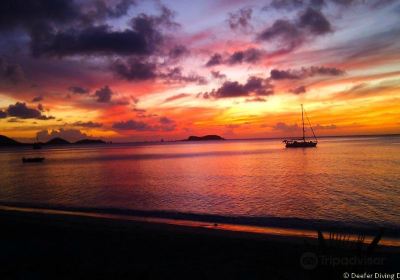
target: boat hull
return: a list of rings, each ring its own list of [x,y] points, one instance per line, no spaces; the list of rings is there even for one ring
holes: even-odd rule
[[[287,142],[285,146],[287,147],[285,148],[312,148],[317,146],[317,142],[309,141],[310,142],[304,141],[306,142],[299,142],[295,141],[293,142]]]
[[[36,157],[38,158],[22,158],[22,162],[25,163],[38,163],[43,162],[45,158],[41,157]]]

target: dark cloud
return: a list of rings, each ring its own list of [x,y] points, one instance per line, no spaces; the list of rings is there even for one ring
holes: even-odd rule
[[[117,18],[122,16],[126,14],[131,6],[136,4],[136,1],[132,0],[109,1],[102,0],[98,0],[93,4],[95,5],[91,5],[93,9],[88,12],[95,18]]]
[[[176,67],[168,69],[167,68],[167,72],[158,74],[158,77],[169,83],[174,82],[182,83],[180,82],[189,83],[194,82],[198,84],[206,84],[207,80],[203,77],[194,73],[191,73],[186,75],[182,73],[182,68],[180,67]]]
[[[7,113],[2,110],[0,110],[0,119],[5,118],[7,118]]]
[[[273,0],[270,5],[270,7],[277,9],[283,9],[290,10],[300,8],[304,6],[305,2],[304,0]]]
[[[241,84],[236,81],[225,81],[220,88],[200,95],[207,100],[210,97],[217,99],[222,98],[230,98],[250,96],[266,96],[270,95],[274,93],[273,89],[273,85],[271,85],[269,79],[264,79],[252,76],[248,78],[247,82],[245,84]]]
[[[174,123],[174,121],[166,117],[161,117],[159,120],[160,123],[163,124],[170,124]]]
[[[292,79],[300,79],[300,76],[296,73],[291,72],[293,71],[287,70],[281,70],[273,69],[270,71],[270,75],[271,79],[275,80]]]
[[[156,130],[169,131],[171,131],[175,129],[176,128],[176,124],[175,121],[169,118],[165,117],[161,117],[159,120],[160,125],[158,126],[156,126]]]
[[[103,124],[101,123],[89,121],[87,122],[83,122],[79,121],[72,124],[75,126],[76,126],[88,128],[98,128],[103,126]]]
[[[270,73],[270,75],[271,79],[275,80],[294,79],[304,79],[310,77],[321,75],[328,76],[339,76],[345,74],[345,71],[342,70],[337,68],[332,67],[316,66],[306,68],[304,67],[298,70],[289,69],[287,70],[282,70],[272,69]]]
[[[212,74],[213,78],[218,79],[225,79],[226,77],[227,76],[219,71],[211,71],[211,76]]]
[[[288,11],[293,10],[301,9],[305,7],[312,7],[316,9],[320,9],[328,3],[334,4],[341,7],[347,7],[356,3],[361,4],[365,4],[380,5],[385,2],[387,3],[394,2],[394,0],[371,0],[367,1],[351,0],[272,0],[271,4],[264,7],[264,10],[268,10],[269,8],[273,8],[279,10],[283,9]]]
[[[36,23],[41,22],[45,22],[64,23],[72,21],[81,16],[80,8],[74,1],[66,0],[2,0],[0,4],[0,28],[13,28],[22,26],[23,27],[29,28]]]
[[[222,55],[217,53],[215,53],[215,54],[211,56],[211,57],[206,64],[206,67],[209,67],[221,64],[223,61]]]
[[[33,102],[39,102],[43,100],[43,97],[41,96],[37,96],[33,98],[32,101]]]
[[[312,33],[318,35],[322,35],[327,33],[332,32],[331,25],[330,23],[321,12],[309,7],[304,13],[302,13],[299,19],[299,26],[305,28],[306,28]]]
[[[0,57],[0,81],[11,82],[11,83],[16,84],[23,81],[24,79],[24,73],[20,65],[7,62],[6,60]]]
[[[153,131],[154,129],[153,127],[148,124],[144,122],[132,120],[127,120],[129,121],[123,121],[114,123],[112,127],[115,129],[120,130],[126,130],[145,131]]]
[[[306,10],[299,14],[298,19],[291,21],[284,19],[278,19],[273,24],[262,31],[257,37],[258,40],[263,41],[275,41],[279,42],[279,49],[276,53],[287,53],[292,51],[301,45],[306,41],[311,39],[316,36],[320,36],[332,32],[331,24],[321,11],[317,10],[309,6]]]
[[[180,94],[179,94],[169,97],[164,100],[164,104],[165,103],[173,101],[184,98],[189,96],[191,95],[186,93],[182,93]]]
[[[68,90],[74,94],[82,95],[83,94],[88,94],[90,89],[86,88],[79,86],[70,86]]]
[[[246,99],[246,102],[265,102],[268,101],[264,98],[260,97],[253,97],[255,98]]]
[[[44,120],[55,119],[53,118],[55,117],[42,115],[41,111],[37,109],[27,107],[26,103],[21,102],[17,102],[17,103],[13,105],[9,105],[9,106],[6,111],[8,116],[14,117],[22,119],[37,119]]]
[[[228,23],[230,28],[234,30],[238,30],[239,29],[247,31],[247,30],[252,29],[251,23],[250,23],[252,15],[252,9],[250,8],[243,8],[234,13],[229,13],[228,18]]]
[[[260,50],[253,48],[249,48],[249,49],[242,51],[237,51],[235,52],[228,58],[227,63],[230,64],[236,64],[244,62],[250,63],[254,63],[260,60],[262,57],[263,52]]]
[[[292,93],[298,95],[306,92],[306,87],[304,86],[301,86],[294,88],[289,91]]]
[[[177,45],[169,51],[169,57],[172,59],[179,59],[179,58],[188,54],[189,54],[189,51],[185,46],[181,45]]]
[[[113,91],[108,87],[110,86],[104,86],[104,87],[100,89],[95,92],[96,101],[100,103],[109,103],[111,100],[113,93]]]
[[[161,40],[161,35],[156,35],[152,33],[140,33],[134,30],[114,31],[106,24],[101,26],[90,27],[81,30],[75,29],[54,34],[48,34],[48,36],[42,36],[34,37],[32,43],[32,50],[34,55],[66,56],[75,55],[89,55],[96,54],[107,55],[111,54],[126,55],[136,54],[140,55],[152,53]]]
[[[77,129],[67,129],[61,128],[59,129],[54,129],[49,131],[47,130],[42,130],[38,132],[36,134],[39,141],[44,142],[48,141],[54,138],[59,137],[71,142],[73,142],[84,139],[91,138],[91,137]]]
[[[130,23],[130,27],[124,30],[116,30],[106,24],[85,24],[87,25],[60,26],[56,28],[44,22],[41,22],[30,29],[31,43],[31,51],[36,56],[56,56],[58,57],[80,55],[150,55],[160,49],[164,39],[162,29],[169,28],[179,25],[172,20],[174,14],[169,9],[162,7],[160,16],[152,16],[142,13],[133,18]]]
[[[282,42],[282,46],[280,46],[280,52],[285,53],[290,52],[302,44],[305,39],[301,31],[297,26],[297,25],[287,20],[280,19],[274,22],[273,25],[267,28],[259,34],[257,38],[262,41],[280,40]]]
[[[156,64],[143,61],[138,58],[132,58],[125,62],[121,60],[116,60],[112,66],[112,70],[120,77],[127,80],[132,81],[137,81],[153,79],[157,77],[156,68]]]
[[[227,64],[231,65],[245,63],[255,63],[262,59],[263,54],[263,50],[253,48],[249,48],[245,50],[236,51],[228,56],[228,57],[224,59],[222,55],[217,53],[211,56],[205,66],[209,67],[222,64]]]
[[[44,107],[40,102],[37,106],[37,108],[40,112],[44,112],[45,111]]]
[[[112,127],[117,130],[123,130],[144,131],[170,131],[175,129],[176,125],[175,121],[166,117],[160,117],[157,122],[158,123],[152,124],[151,124],[141,121],[132,120],[122,121],[114,123]]]

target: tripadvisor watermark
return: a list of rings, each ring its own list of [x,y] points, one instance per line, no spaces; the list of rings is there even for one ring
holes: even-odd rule
[[[380,266],[384,264],[385,258],[381,257],[354,256],[340,256],[322,255],[318,255],[313,252],[306,252],[301,255],[300,259],[300,263],[303,268],[307,270],[311,270],[316,268],[318,266],[328,266],[332,267],[343,266]]]
[[[392,280],[396,279],[400,279],[400,273],[383,273],[379,272],[373,273],[366,272],[360,273],[348,272],[344,272],[343,274],[343,278],[346,279],[388,279]]]

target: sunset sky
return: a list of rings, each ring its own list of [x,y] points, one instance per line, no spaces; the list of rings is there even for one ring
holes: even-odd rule
[[[169,140],[186,138],[190,135],[218,134],[227,138],[246,138],[295,136],[300,134],[300,104],[304,104],[317,135],[391,134],[400,132],[400,0],[276,0],[248,1],[226,0],[181,1],[99,0],[3,0],[0,4],[0,134],[29,142],[37,136],[41,142],[55,136],[60,136],[72,141],[87,137],[116,141]]]

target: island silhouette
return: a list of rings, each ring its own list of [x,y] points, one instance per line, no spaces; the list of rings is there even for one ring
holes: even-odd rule
[[[224,138],[218,135],[206,135],[204,136],[190,136],[185,140],[183,141],[202,141],[219,140],[225,140]]]
[[[85,139],[79,140],[75,142],[70,142],[62,138],[58,137],[53,138],[46,142],[42,143],[43,142],[31,143],[22,143],[3,135],[0,135],[0,147],[3,146],[11,146],[15,147],[22,146],[33,146],[34,144],[38,145],[45,145],[43,146],[50,145],[48,146],[57,145],[69,145],[90,144],[106,144],[106,142],[102,140],[98,139]]]

